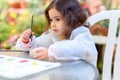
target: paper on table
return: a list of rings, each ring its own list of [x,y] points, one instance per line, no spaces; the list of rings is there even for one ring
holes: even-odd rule
[[[32,74],[40,72],[46,70],[60,66],[60,63],[56,63],[41,61],[30,59],[22,58],[18,57],[14,57],[8,56],[0,55],[0,76],[3,77],[10,79],[15,79],[24,77]]]

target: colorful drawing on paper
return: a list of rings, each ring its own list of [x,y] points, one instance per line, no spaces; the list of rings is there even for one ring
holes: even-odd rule
[[[40,72],[46,70],[57,67],[58,66],[60,66],[60,63],[53,63],[49,62],[41,61],[30,59],[22,58],[18,57],[14,57],[8,56],[0,55],[0,76],[3,77],[13,79],[25,77],[25,76]]]

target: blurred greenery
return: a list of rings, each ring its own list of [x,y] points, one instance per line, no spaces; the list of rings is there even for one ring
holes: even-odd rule
[[[44,9],[43,0],[29,0],[29,2],[27,6],[27,8],[22,10],[18,9],[15,8],[14,11],[16,10],[16,12],[18,15],[14,20],[17,22],[13,25],[10,25],[9,21],[10,19],[10,16],[7,15],[9,15],[8,11],[10,7],[10,3],[9,5],[8,0],[0,0],[0,43],[4,43],[5,41],[11,37],[16,34],[22,33],[25,30],[29,28],[30,28],[31,22],[31,15],[34,14],[33,30],[35,34],[35,36],[39,36],[44,30],[46,26],[47,22],[44,15],[43,16]],[[24,12],[20,13],[22,12],[18,13],[18,10],[22,11]],[[12,16],[12,19],[14,15],[15,16],[15,14],[12,14],[11,18]],[[24,10],[26,11],[23,11]]]
[[[108,28],[109,24],[109,20],[105,20],[101,22],[101,25],[106,28]],[[118,21],[118,26],[116,34],[116,36],[118,36],[120,27],[120,18]]]
[[[105,5],[107,11],[108,10],[114,10],[112,9],[117,10],[118,9],[118,5],[119,3],[117,1],[113,3],[114,0],[101,0],[103,1],[103,5]],[[109,26],[109,20],[105,20],[101,22],[101,25],[106,28],[110,27]],[[120,20],[119,18],[118,25],[116,36],[118,36],[120,27]]]
[[[46,19],[44,15],[35,15],[34,20],[33,27],[33,31],[36,32],[35,35],[38,36],[42,33],[43,33],[44,30],[45,32],[45,28],[47,25],[46,26],[47,22]]]
[[[3,9],[8,9],[9,6],[7,2],[5,1],[7,0],[0,0],[0,11],[1,13]]]
[[[16,31],[17,33],[21,33],[25,30],[29,28],[30,28],[31,22],[31,15],[34,15],[33,28],[32,28],[36,36],[38,36],[43,32],[45,27],[47,23],[47,22],[43,14],[44,8],[43,9],[44,5],[42,5],[42,2],[44,1],[40,0],[29,0],[28,9],[29,10],[29,14],[21,17],[22,16],[19,17],[17,22],[18,22],[16,25]]]
[[[34,14],[33,23],[33,27],[32,28],[35,33],[36,36],[39,36],[44,30],[47,23],[45,16],[43,15]],[[16,31],[17,33],[21,33],[25,30],[29,28],[30,28],[31,22],[31,16],[30,15],[23,17],[19,17],[18,22],[16,25]]]
[[[3,42],[10,37],[10,26],[4,22],[0,22],[0,43]]]
[[[107,10],[116,9],[118,9],[118,4],[120,4],[116,1],[116,3],[112,3],[116,0],[101,0],[103,1],[103,5],[105,6]]]
[[[43,1],[41,0],[30,0],[28,6],[28,8],[32,15],[33,14],[37,14],[35,13],[39,14],[42,14],[44,10],[44,6],[46,5],[42,5]]]

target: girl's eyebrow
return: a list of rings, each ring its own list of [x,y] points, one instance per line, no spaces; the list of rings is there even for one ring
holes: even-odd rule
[[[52,18],[61,18],[62,19],[64,17],[60,16],[56,16]]]
[[[53,19],[58,18],[63,19],[63,17],[61,16],[54,16]],[[52,17],[49,18],[52,19]]]

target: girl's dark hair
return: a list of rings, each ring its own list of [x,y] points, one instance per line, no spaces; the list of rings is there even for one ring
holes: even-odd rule
[[[51,8],[54,8],[60,12],[64,17],[68,25],[68,30],[65,31],[65,37],[68,39],[69,38],[72,31],[74,29],[83,25],[85,25],[85,23],[87,19],[87,15],[86,14],[80,5],[80,3],[76,0],[53,0],[46,9],[45,11],[45,15],[48,22],[48,25],[50,25],[50,21],[49,14],[48,13]]]

